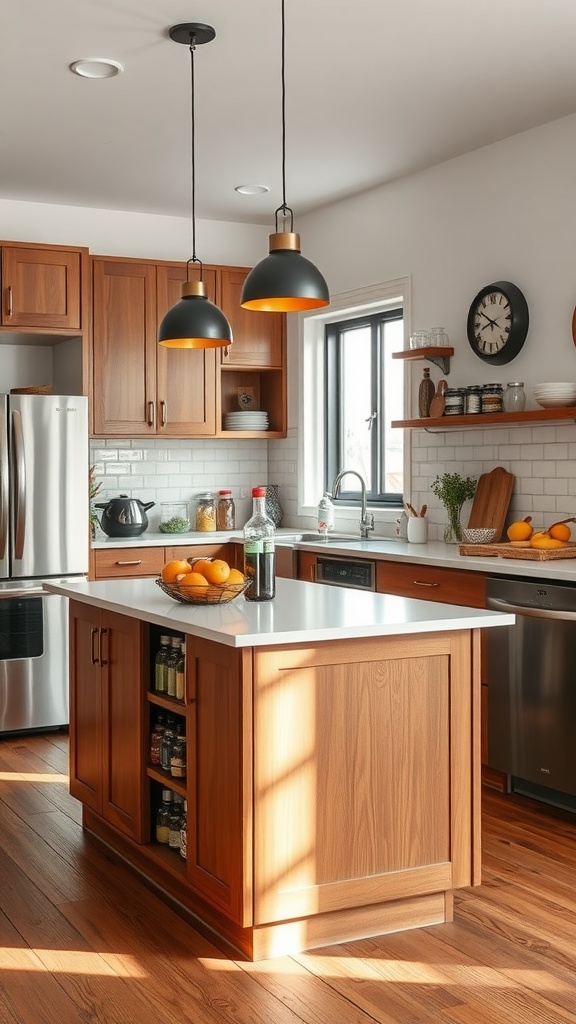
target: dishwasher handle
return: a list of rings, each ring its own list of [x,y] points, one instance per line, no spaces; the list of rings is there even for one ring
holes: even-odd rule
[[[507,612],[540,619],[569,621],[576,622],[576,612],[534,607],[528,607],[520,605],[513,605],[499,598],[487,598],[487,607],[498,611]]]

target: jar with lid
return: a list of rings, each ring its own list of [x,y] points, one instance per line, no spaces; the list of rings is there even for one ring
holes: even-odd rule
[[[524,390],[524,386],[523,382],[511,382],[506,384],[503,403],[505,412],[519,412],[524,410],[526,398]]]
[[[163,533],[181,533],[190,531],[191,524],[189,516],[188,507],[186,502],[162,502],[159,507],[161,508],[159,530]]]
[[[421,330],[413,333],[410,338],[410,347],[413,349],[429,347],[430,341],[430,336],[428,330]]]
[[[443,327],[435,327],[430,329],[430,345],[434,347],[448,347],[449,343],[448,335],[446,333]]]
[[[462,415],[464,411],[464,397],[465,389],[461,388],[447,388],[444,395],[445,401],[445,406],[444,415]]]
[[[219,492],[219,498],[217,508],[217,527],[218,531],[235,530],[235,506],[231,490],[222,488]]]
[[[486,384],[482,386],[482,413],[501,413],[503,410],[503,388],[501,383],[493,383],[491,384]]]
[[[471,385],[466,388],[464,403],[464,408],[465,414],[480,414],[482,411],[482,393],[480,385]]]
[[[199,494],[197,499],[196,522],[196,530],[200,532],[209,532],[216,531],[216,505],[214,500],[214,496],[210,493]]]

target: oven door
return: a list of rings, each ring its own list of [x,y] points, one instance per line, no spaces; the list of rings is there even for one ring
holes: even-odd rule
[[[371,591],[375,591],[375,562],[360,560],[337,559],[332,557],[318,556],[316,564],[316,582],[327,584]]]
[[[12,586],[0,589],[0,733],[55,728],[67,725],[69,720],[68,695],[68,603],[65,597],[45,593],[39,585],[16,590]]]

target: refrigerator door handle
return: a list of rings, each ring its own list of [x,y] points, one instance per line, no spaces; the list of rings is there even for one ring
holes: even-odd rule
[[[4,429],[0,435],[0,561],[6,558],[7,551],[9,512],[9,479],[8,446],[6,432]]]
[[[14,559],[23,559],[26,522],[26,478],[24,454],[24,447],[21,412],[15,409],[12,414],[13,442],[14,468]]]

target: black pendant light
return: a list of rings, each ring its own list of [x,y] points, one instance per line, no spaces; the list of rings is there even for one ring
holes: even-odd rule
[[[232,342],[232,331],[229,323],[223,312],[207,298],[206,287],[202,279],[202,264],[196,255],[195,200],[195,113],[194,60],[195,46],[212,41],[216,31],[210,26],[198,23],[186,23],[172,27],[169,33],[172,41],[189,45],[191,65],[191,203],[192,225],[192,257],[187,262],[187,280],[182,285],[182,299],[167,312],[160,325],[158,336],[159,344],[165,347],[203,349],[229,346]],[[189,281],[190,263],[198,264],[200,269],[200,280]]]
[[[269,236],[269,255],[257,264],[248,275],[243,286],[241,304],[244,308],[261,311],[286,312],[307,310],[328,305],[330,300],[327,284],[319,270],[311,262],[301,255],[299,234],[293,232],[293,211],[286,203],[285,140],[285,0],[281,0],[282,42],[281,76],[282,82],[282,204],[275,212],[276,231]],[[279,218],[283,219],[283,230],[279,230]],[[289,223],[289,231],[285,230],[287,219]]]

